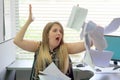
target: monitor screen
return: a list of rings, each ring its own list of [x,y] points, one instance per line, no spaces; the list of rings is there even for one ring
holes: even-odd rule
[[[107,50],[112,51],[114,53],[111,60],[116,61],[120,61],[120,36],[108,35],[106,35],[104,36],[107,42],[107,46],[108,45],[106,49]]]

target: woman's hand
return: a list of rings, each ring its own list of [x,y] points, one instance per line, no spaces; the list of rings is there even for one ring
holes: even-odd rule
[[[33,20],[32,9],[32,5],[30,3],[29,5],[29,15],[28,19],[31,23]]]
[[[21,29],[16,35],[14,39],[14,43],[19,47],[25,50],[35,52],[37,49],[39,45],[39,42],[38,41],[28,40],[24,39],[25,32],[26,32],[29,26],[33,20],[32,13],[32,8],[30,3],[29,8],[29,15],[28,19],[25,23]]]

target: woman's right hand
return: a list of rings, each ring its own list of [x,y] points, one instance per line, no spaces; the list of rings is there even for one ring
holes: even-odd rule
[[[30,3],[29,5],[29,15],[28,19],[31,23],[33,20],[32,9],[32,5]]]

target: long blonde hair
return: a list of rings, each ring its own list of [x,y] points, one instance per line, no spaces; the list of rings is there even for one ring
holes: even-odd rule
[[[43,71],[47,66],[49,64],[52,62],[52,59],[49,52],[49,40],[48,35],[50,30],[54,24],[56,24],[60,25],[60,26],[62,30],[62,34],[64,35],[64,33],[62,25],[58,22],[49,22],[45,27],[43,31],[42,40],[40,47],[38,56],[37,57],[35,68],[36,72],[36,75],[38,75],[39,71]],[[69,65],[68,67],[69,62],[68,57],[68,53],[66,45],[64,44],[63,37],[62,39],[59,46],[58,46],[56,50],[57,50],[56,53],[56,55],[59,61],[58,64],[59,65],[58,68],[64,73],[66,73],[68,69]]]

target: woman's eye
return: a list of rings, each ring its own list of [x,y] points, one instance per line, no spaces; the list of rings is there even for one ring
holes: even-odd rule
[[[54,29],[53,32],[58,32],[62,34],[63,33],[62,30]]]
[[[60,33],[63,34],[63,32],[64,31],[60,30]]]
[[[57,29],[54,29],[53,32],[57,32]]]

